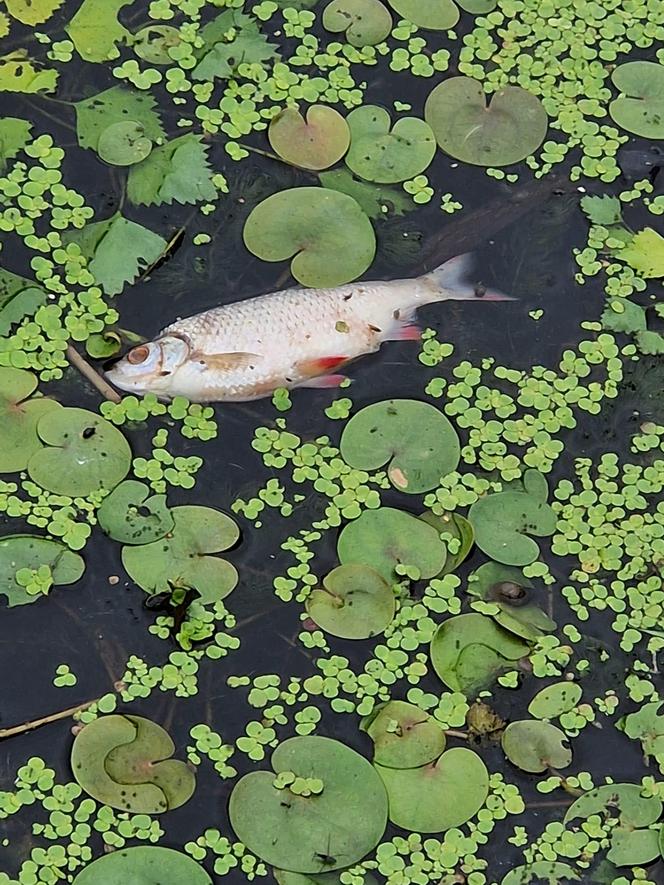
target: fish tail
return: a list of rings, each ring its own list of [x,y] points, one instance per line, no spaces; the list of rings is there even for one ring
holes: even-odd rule
[[[515,299],[498,290],[488,288],[474,281],[471,268],[473,263],[472,253],[465,253],[451,259],[420,278],[420,282],[425,286],[427,291],[426,298],[428,302],[435,302],[449,300],[460,300],[493,302],[498,301],[510,301]]]

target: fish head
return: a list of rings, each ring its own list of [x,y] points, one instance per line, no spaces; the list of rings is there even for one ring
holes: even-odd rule
[[[191,350],[189,342],[184,337],[168,335],[151,342],[138,345],[117,361],[105,372],[106,377],[115,386],[124,391],[139,394],[152,392],[166,397],[170,395],[174,373],[187,362]]]

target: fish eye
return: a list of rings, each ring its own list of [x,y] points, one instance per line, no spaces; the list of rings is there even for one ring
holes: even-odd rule
[[[150,348],[146,345],[139,345],[131,350],[126,357],[129,363],[136,365],[143,363],[148,357],[150,353]]]

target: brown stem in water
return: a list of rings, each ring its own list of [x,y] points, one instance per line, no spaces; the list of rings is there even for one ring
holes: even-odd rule
[[[33,730],[48,724],[68,718],[88,708],[98,701],[99,697],[83,703],[38,719],[29,721],[22,724],[3,729],[0,729],[0,741],[17,735],[26,733]]]
[[[78,352],[70,343],[66,351],[67,357],[72,365],[91,383],[104,398],[117,404],[121,402],[121,396],[103,378]]]
[[[446,729],[445,732],[446,736],[457,737],[465,740],[469,740],[469,736],[467,732],[462,731],[454,729]]]

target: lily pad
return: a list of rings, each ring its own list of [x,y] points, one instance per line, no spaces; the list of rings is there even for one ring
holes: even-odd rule
[[[250,252],[265,261],[283,261],[291,258],[291,273],[302,285],[310,287],[333,287],[355,280],[367,270],[375,257],[376,241],[373,227],[357,202],[345,194],[325,188],[304,187],[284,190],[269,197],[256,206],[247,219],[244,230],[244,241]]]
[[[49,411],[38,420],[37,431],[44,446],[32,454],[27,466],[29,477],[44,488],[56,494],[74,497],[85,496],[102,489],[113,489],[128,474],[131,464],[131,450],[127,441],[121,432],[109,422],[89,411],[77,408],[61,408]]]
[[[350,169],[361,178],[371,182],[386,184],[401,182],[414,177],[427,169],[433,159],[436,149],[436,139],[430,126],[421,119],[413,117],[399,118],[392,128],[390,114],[383,108],[373,105],[365,105],[352,111],[347,119],[351,134],[351,143],[345,162]]]
[[[495,562],[490,562],[482,565],[469,576],[468,592],[495,606],[495,611],[487,612],[504,628],[528,641],[535,641],[544,634],[555,631],[557,625],[537,604],[532,582],[525,577],[520,569]]]
[[[554,719],[573,709],[580,702],[583,692],[581,686],[574,682],[564,681],[550,685],[538,692],[528,706],[528,711],[535,719]]]
[[[469,77],[451,77],[436,86],[427,99],[425,110],[425,118],[433,130],[439,145],[443,151],[454,158],[474,165],[498,167],[517,163],[534,152],[543,143],[548,127],[548,118],[541,101],[535,96],[518,86],[507,86],[494,93],[487,107],[487,97],[481,83]]]
[[[457,3],[463,10],[472,14],[484,14],[493,10],[497,5],[498,0],[456,0]]]
[[[41,566],[48,565],[51,570],[53,585],[65,585],[72,584],[79,580],[84,573],[85,567],[83,559],[60,542],[46,538],[25,534],[6,536],[0,539],[0,594],[5,596],[10,607],[27,604],[37,601],[42,596],[29,594],[26,589],[16,581],[16,573],[22,569],[36,570]]]
[[[659,820],[663,809],[662,800],[657,796],[644,796],[640,785],[629,783],[617,783],[597,787],[576,799],[566,812],[564,819],[565,825],[577,819],[586,819],[593,815],[618,817],[621,827],[634,829],[647,827]]]
[[[446,555],[446,548],[435,529],[408,513],[393,508],[384,507],[374,510],[368,510],[344,528],[339,537],[337,551],[342,564],[364,564],[376,570],[391,585],[397,578],[395,567],[400,564],[416,567],[422,578],[431,578],[438,574],[444,566]]]
[[[97,147],[97,151],[101,159],[112,165],[121,166],[127,166],[142,162],[152,151],[152,142],[146,135],[142,124],[135,121],[126,121],[113,124],[104,130],[100,135]]]
[[[324,170],[334,165],[345,155],[350,143],[350,129],[344,117],[333,108],[323,105],[313,105],[307,110],[306,119],[296,108],[287,108],[272,120],[268,132],[270,143],[274,151],[285,160],[305,169],[316,170]]]
[[[401,16],[419,27],[430,30],[449,30],[456,25],[460,17],[458,8],[452,0],[389,0],[390,6]]]
[[[331,872],[358,862],[378,844],[384,832],[387,820],[387,795],[381,779],[368,761],[344,744],[324,737],[308,736],[288,739],[277,747],[271,757],[274,773],[291,772],[297,777],[319,779],[324,783],[321,792],[305,796],[275,785],[275,775],[266,771],[255,771],[244,776],[235,786],[229,802],[229,816],[236,835],[253,852],[266,863],[301,873]]]
[[[664,139],[664,65],[647,61],[632,61],[618,66],[613,70],[612,81],[621,94],[609,104],[609,113],[615,123],[628,132],[650,139]]]
[[[475,692],[491,682],[497,674],[528,653],[529,646],[494,623],[492,619],[477,612],[450,617],[441,624],[433,638],[430,651],[432,664],[438,676],[450,689],[468,694]]]
[[[142,28],[135,34],[131,46],[136,55],[151,64],[170,65],[174,61],[168,50],[180,45],[182,39],[179,30],[173,26],[156,24],[151,24]]]
[[[124,544],[147,544],[165,537],[174,528],[174,519],[166,503],[166,495],[150,495],[150,489],[144,483],[132,480],[126,480],[116,487],[104,500],[96,515],[103,531],[113,539]]]
[[[360,47],[379,44],[390,34],[393,22],[391,14],[380,0],[332,0],[324,10],[322,21],[324,27],[329,31],[335,33],[345,32],[347,41],[353,46]]]
[[[43,397],[29,398],[37,387],[37,378],[30,372],[10,367],[1,367],[0,372],[0,473],[11,473],[24,470],[33,454],[42,448],[43,444],[37,433],[37,426],[43,415],[50,411],[60,409],[60,404],[51,399]]]
[[[212,554],[228,550],[236,543],[239,537],[239,529],[234,520],[222,512],[204,506],[186,505],[171,509],[174,527],[168,536],[154,542],[140,546],[125,546],[122,551],[122,562],[130,578],[149,593],[165,592],[174,587],[195,589],[205,603],[222,599],[234,589],[238,580],[237,570],[230,562]]]
[[[651,829],[632,830],[616,827],[611,833],[611,847],[607,854],[607,859],[618,866],[645,866],[658,858],[660,854],[659,831]]]
[[[212,885],[212,881],[206,870],[187,855],[169,848],[158,846],[137,846],[116,850],[95,860],[79,873],[73,881],[73,885],[126,885],[130,882],[136,885],[163,885],[164,881],[171,885]]]
[[[385,401],[368,406],[352,417],[344,429],[340,445],[342,457],[351,466],[361,470],[374,471],[387,464],[387,474],[395,488],[413,494],[419,494],[436,488],[441,478],[457,468],[460,458],[460,446],[458,436],[451,422],[434,406],[413,400],[399,399]]]
[[[433,526],[440,534],[450,536],[450,540],[446,540],[447,548],[447,556],[445,564],[440,574],[442,575],[452,573],[466,560],[474,544],[474,531],[471,523],[464,517],[456,513],[448,513],[440,516],[428,511],[419,516],[423,520]]]
[[[171,758],[176,748],[167,732],[157,724],[141,716],[115,714],[98,718],[87,725],[76,736],[72,749],[71,764],[75,778],[84,791],[98,801],[117,809],[134,813],[151,814],[162,813],[182,805],[190,799],[195,789],[195,776],[186,763]]]
[[[434,762],[417,768],[399,769],[374,765],[385,784],[389,798],[389,815],[392,823],[408,831],[423,833],[437,833],[463,824],[472,818],[484,804],[489,790],[489,775],[483,761],[475,752],[465,748],[452,748],[444,753]]]
[[[317,873],[305,874],[282,870],[277,869],[273,869],[272,872],[278,885],[343,885],[341,878],[341,871]],[[377,880],[369,873],[365,873],[363,876],[364,885],[378,885]]]
[[[332,635],[347,639],[365,639],[382,633],[393,620],[395,612],[395,598],[391,587],[378,572],[365,565],[340,565],[329,574],[323,580],[324,589],[315,589],[308,598],[306,604],[307,613],[319,627]]]
[[[435,719],[415,705],[394,699],[382,706],[363,726],[374,742],[374,762],[387,768],[408,769],[430,764],[439,757],[445,749],[446,739],[445,733]]]
[[[579,877],[571,866],[561,862],[537,861],[512,869],[501,881],[501,885],[565,885],[569,883],[579,881]]]
[[[550,768],[559,769],[567,767],[572,762],[572,750],[564,744],[568,739],[566,734],[555,726],[547,722],[528,720],[520,720],[509,724],[503,733],[501,740],[503,750],[510,761],[522,770],[532,773],[543,772]]]

